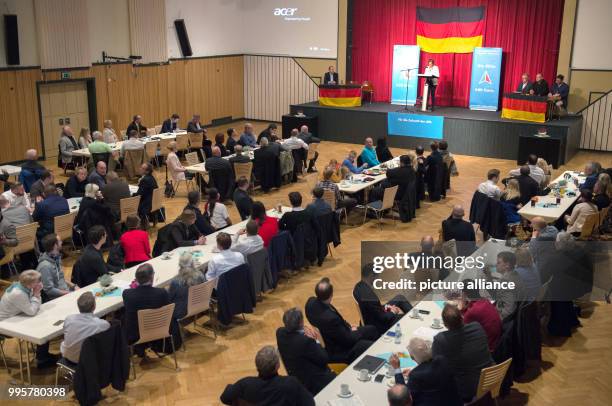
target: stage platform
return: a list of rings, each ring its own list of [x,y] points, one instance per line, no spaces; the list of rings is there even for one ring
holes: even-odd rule
[[[502,119],[501,112],[475,111],[464,108],[452,107],[441,107],[432,112],[425,112],[415,109],[414,114],[444,116],[444,138],[449,144],[449,149],[452,153],[506,159],[518,159],[519,143],[520,136],[533,136],[539,128],[544,127],[559,149],[559,164],[565,163],[575,154],[579,147],[582,125],[582,117],[569,117],[544,123],[535,123]],[[355,143],[361,144],[366,137],[378,138],[386,135],[390,147],[411,148],[422,145],[427,149],[432,139],[390,135],[387,132],[387,112],[403,111],[402,106],[385,103],[364,103],[361,107],[351,108],[340,108],[321,106],[318,102],[290,105],[290,113],[295,114],[299,109],[309,116],[318,116],[318,137],[325,140]]]

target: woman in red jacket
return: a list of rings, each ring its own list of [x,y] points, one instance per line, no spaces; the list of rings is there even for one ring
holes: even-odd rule
[[[120,237],[120,241],[124,254],[124,262],[127,269],[151,259],[151,251],[148,233],[140,229],[140,219],[135,215],[129,215],[126,220],[126,225],[129,230]]]

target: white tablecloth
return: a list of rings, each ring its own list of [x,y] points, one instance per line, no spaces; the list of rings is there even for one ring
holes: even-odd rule
[[[151,136],[143,137],[139,139],[146,144],[147,143],[154,142],[159,143],[159,140],[160,139],[175,139],[177,135],[186,134],[186,131],[181,131],[174,133],[168,133],[158,134]],[[74,156],[91,158],[91,154],[87,148],[72,151]],[[120,151],[123,141],[119,141],[113,144],[109,144],[113,152]],[[158,139],[152,139],[153,137],[160,138]]]

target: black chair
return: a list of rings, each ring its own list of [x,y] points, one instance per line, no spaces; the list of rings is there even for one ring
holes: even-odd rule
[[[305,150],[302,148],[297,149],[292,149],[292,156],[294,161],[293,172],[292,182],[297,182],[298,178],[298,175],[302,174],[304,166],[305,166],[306,158]]]
[[[91,155],[92,163],[95,167],[99,161],[104,161],[108,168],[108,166],[111,154],[107,152],[105,153],[92,153]]]
[[[234,315],[241,314],[243,318],[245,313],[252,313],[256,305],[256,297],[251,269],[248,264],[243,264],[222,274],[219,278],[216,290],[216,295],[218,307],[218,319],[222,324],[226,326],[230,324]]]

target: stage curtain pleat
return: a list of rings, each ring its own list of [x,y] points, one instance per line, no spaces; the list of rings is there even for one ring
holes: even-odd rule
[[[484,47],[503,47],[502,78],[501,93],[514,90],[522,73],[529,72],[534,79],[536,73],[542,72],[550,85],[556,73],[564,0],[388,0],[354,0],[352,39],[352,80],[361,81],[368,80],[375,86],[375,100],[386,102],[390,101],[393,44],[416,45],[416,7],[466,7],[485,6]],[[468,107],[471,74],[472,54],[429,54],[422,51],[420,60],[421,72],[430,57],[440,67],[441,79],[436,92],[436,105]]]
[[[130,41],[132,54],[143,57],[138,63],[149,63],[164,62],[168,60],[168,55],[166,43],[167,33],[165,14],[165,0],[129,0],[128,4],[130,28]]]

